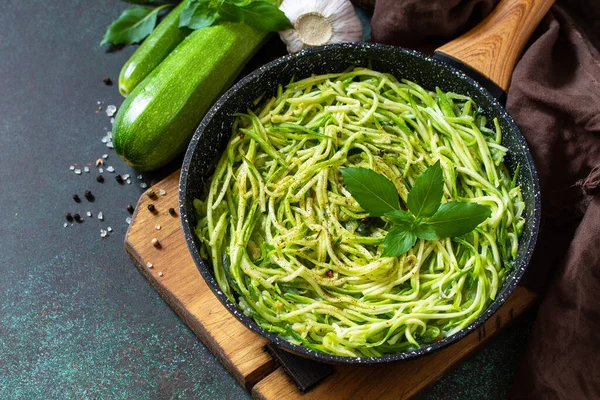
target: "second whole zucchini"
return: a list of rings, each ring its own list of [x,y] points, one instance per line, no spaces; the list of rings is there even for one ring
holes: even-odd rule
[[[242,68],[265,40],[268,34],[241,23],[225,22],[221,24],[200,29],[187,36],[179,46],[161,63],[148,76],[125,100],[118,112],[113,127],[113,142],[116,152],[130,165],[139,170],[153,170],[165,165],[185,149],[194,131],[209,108],[223,91],[231,84]]]
[[[187,1],[182,1],[179,5],[170,12],[151,33],[123,66],[120,73],[119,80],[119,91],[125,97],[129,95],[141,81],[161,63],[169,54],[172,50],[178,46],[191,31],[188,27],[179,27],[180,17],[182,12],[186,5]]]

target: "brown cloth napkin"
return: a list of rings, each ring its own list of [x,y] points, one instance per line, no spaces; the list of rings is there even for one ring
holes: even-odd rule
[[[600,398],[600,52],[600,0],[572,0],[558,2],[541,23],[516,68],[508,94],[507,108],[528,141],[539,173],[542,195],[542,223],[537,247],[522,283],[545,294],[531,334],[525,357],[513,388],[512,397],[526,399],[587,399]],[[427,48],[432,41],[448,41],[475,25],[491,11],[499,0],[377,0],[372,21],[372,41],[411,47]]]

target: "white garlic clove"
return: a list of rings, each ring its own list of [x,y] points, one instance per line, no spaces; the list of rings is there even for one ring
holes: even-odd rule
[[[295,28],[280,32],[280,36],[286,45],[288,52],[292,53],[302,50],[303,48],[335,43],[360,41],[363,32],[361,23],[355,12],[354,8],[349,0],[284,0],[280,8],[286,15]]]

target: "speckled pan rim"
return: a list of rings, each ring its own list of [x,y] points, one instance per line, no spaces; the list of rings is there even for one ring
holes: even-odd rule
[[[525,139],[513,120],[501,104],[474,80],[460,71],[425,54],[412,50],[387,45],[367,43],[341,43],[306,49],[301,52],[281,57],[257,69],[239,81],[222,96],[218,100],[208,112],[195,132],[185,156],[181,172],[179,188],[179,200],[180,218],[187,245],[198,269],[210,288],[227,310],[248,328],[284,349],[302,356],[330,364],[380,364],[411,359],[432,353],[461,339],[479,327],[499,309],[514,290],[523,275],[530,260],[536,243],[541,215],[541,202],[538,176],[531,153]],[[515,262],[516,269],[508,279],[501,293],[478,318],[465,328],[435,343],[411,351],[375,357],[352,357],[338,356],[312,350],[289,342],[263,329],[253,320],[242,313],[221,291],[209,268],[201,258],[194,239],[194,227],[190,225],[188,214],[195,210],[187,210],[187,184],[189,176],[190,164],[204,130],[225,102],[232,97],[243,87],[250,83],[265,71],[283,63],[292,62],[311,53],[334,51],[341,48],[347,48],[392,51],[423,60],[443,68],[463,80],[491,102],[496,111],[512,128],[511,134],[515,136],[525,155],[531,175],[532,185],[531,189],[534,205],[531,223],[531,233],[528,241],[525,256]]]

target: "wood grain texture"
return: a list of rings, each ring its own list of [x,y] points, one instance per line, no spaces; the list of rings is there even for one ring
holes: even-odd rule
[[[541,20],[553,4],[555,0],[501,0],[487,18],[469,32],[437,49],[438,51],[453,57],[473,67],[488,77],[507,92],[510,83],[512,73],[521,54],[531,35]]]
[[[535,304],[537,295],[522,286],[517,288],[502,307],[481,327],[456,343],[433,354],[413,360],[386,365],[363,367],[334,366],[334,374],[306,394],[299,393],[282,369],[280,368],[253,387],[252,394],[254,398],[263,400],[280,399],[292,400],[297,399],[376,399],[381,400],[390,399],[408,399],[413,398],[438,380],[488,342],[493,336]]]
[[[209,349],[243,386],[250,390],[252,386],[275,368],[274,360],[263,350],[266,340],[250,331],[234,317],[227,310],[213,294],[198,271],[188,250],[178,216],[174,217],[168,214],[169,207],[177,208],[179,170],[178,171],[152,187],[157,196],[153,199],[144,194],[140,198],[125,238],[125,249],[134,260],[139,269],[167,302]],[[155,248],[150,241],[155,236],[161,243],[161,248]],[[146,207],[151,203],[155,205],[157,212],[152,214]],[[166,195],[162,197],[158,194],[160,189],[165,189]],[[146,266],[147,262],[153,263],[152,269]],[[160,225],[160,230],[156,230],[156,225]]]
[[[168,214],[168,208],[177,206],[179,170],[152,187],[155,193],[164,188],[166,195],[151,198],[144,194],[139,200],[125,239],[125,247],[138,268],[167,302],[229,371],[255,398],[272,400],[285,399],[354,399],[358,398],[401,399],[414,397],[482,346],[499,331],[535,304],[536,296],[529,290],[519,287],[493,317],[483,326],[455,344],[434,354],[411,361],[372,367],[335,366],[333,375],[328,378],[307,394],[300,393],[292,382],[263,349],[266,340],[250,331],[229,313],[213,294],[200,275],[187,248],[178,216],[174,217]],[[155,248],[150,242],[153,236],[160,240],[161,248]],[[157,211],[154,215],[146,207],[151,203],[155,205]],[[147,262],[153,263],[152,269],[146,266]]]

